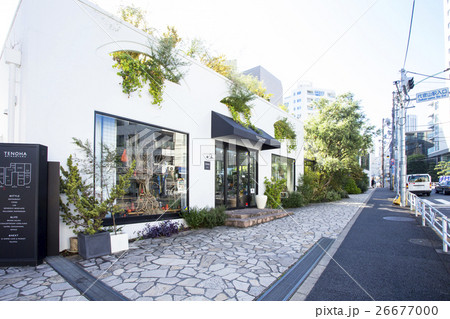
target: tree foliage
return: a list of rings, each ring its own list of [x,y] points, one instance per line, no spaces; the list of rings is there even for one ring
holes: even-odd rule
[[[361,167],[359,165],[359,157],[367,153],[372,146],[372,138],[375,133],[374,126],[367,125],[365,116],[362,112],[359,103],[353,99],[353,95],[349,93],[337,97],[335,101],[330,101],[322,98],[315,106],[318,110],[317,114],[311,117],[305,125],[305,129],[306,157],[315,162],[315,169],[319,174],[318,186],[315,192],[322,193],[328,188],[339,190],[346,178],[350,177],[356,180],[362,178],[363,174]]]
[[[435,167],[436,172],[437,170],[437,174],[440,178],[440,176],[445,176],[450,175],[450,161],[440,161]]]
[[[421,154],[412,154],[414,155],[407,156],[407,174],[422,174],[427,172],[429,167],[426,160],[427,158],[425,155]]]

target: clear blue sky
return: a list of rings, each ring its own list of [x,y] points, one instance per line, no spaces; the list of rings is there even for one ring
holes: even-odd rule
[[[244,70],[260,64],[282,80],[285,91],[296,85],[298,80],[312,81],[316,86],[333,89],[338,93],[351,92],[360,100],[366,114],[373,124],[380,126],[382,117],[390,117],[392,102],[393,81],[399,79],[399,70],[403,67],[413,0],[303,0],[251,1],[239,0],[219,1],[193,0],[189,1],[177,0],[156,1],[132,0],[94,0],[99,6],[115,14],[119,6],[133,3],[147,11],[149,24],[162,31],[166,25],[175,26],[184,39],[202,38],[216,53],[224,53],[230,59],[237,59],[239,70]],[[443,0],[416,0],[415,12],[406,69],[414,72],[433,74],[445,68],[444,47]],[[2,0],[0,6],[0,40],[2,44],[18,0]],[[432,80],[418,86],[415,91],[419,92],[446,86],[443,81]],[[423,106],[419,105],[413,112],[421,114]],[[416,76],[416,83],[422,78]]]

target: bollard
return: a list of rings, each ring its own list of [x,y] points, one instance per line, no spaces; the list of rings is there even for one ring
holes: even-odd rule
[[[448,227],[447,220],[445,219],[442,220],[443,228],[443,250],[446,254],[448,251],[448,244],[447,246],[448,238]]]
[[[425,217],[426,212],[425,203],[423,202],[421,202],[422,206],[421,212],[422,216],[422,226],[426,226]]]

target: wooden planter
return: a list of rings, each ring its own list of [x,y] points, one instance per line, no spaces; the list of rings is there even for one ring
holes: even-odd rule
[[[79,255],[83,257],[84,259],[88,259],[102,256],[111,254],[111,241],[109,232],[101,232],[91,235],[87,235],[82,233],[78,234],[78,251]]]

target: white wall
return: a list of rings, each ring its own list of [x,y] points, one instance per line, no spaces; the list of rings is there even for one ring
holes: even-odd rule
[[[214,154],[214,141],[211,137],[211,110],[230,116],[228,108],[219,101],[228,94],[228,81],[211,70],[191,60],[185,76],[179,85],[167,82],[161,108],[151,104],[151,98],[144,88],[142,97],[135,93],[129,97],[123,93],[120,85],[121,79],[112,67],[113,61],[109,55],[109,51],[142,48],[148,44],[145,34],[99,11],[86,1],[58,0],[23,1],[9,39],[18,44],[22,53],[22,65],[19,72],[17,113],[19,126],[16,142],[44,144],[48,146],[48,159],[65,165],[66,157],[77,150],[72,143],[73,137],[92,141],[94,136],[94,112],[98,111],[183,132],[189,133],[189,197],[191,207],[214,207],[214,160],[211,161],[211,170],[203,170],[204,154]],[[287,116],[296,126],[299,146],[303,140],[303,128],[302,123],[260,98],[254,101],[253,123],[273,136],[273,122]],[[265,176],[271,176],[270,159],[271,151],[262,151],[259,158],[268,164],[262,164],[259,171],[260,193],[264,191],[261,187]],[[60,250],[68,248],[68,237],[72,232],[62,225]],[[288,155],[297,159],[297,174],[303,173],[303,152]],[[274,150],[276,154],[287,155],[285,144],[281,150]],[[6,116],[0,115],[0,123],[4,123]]]

